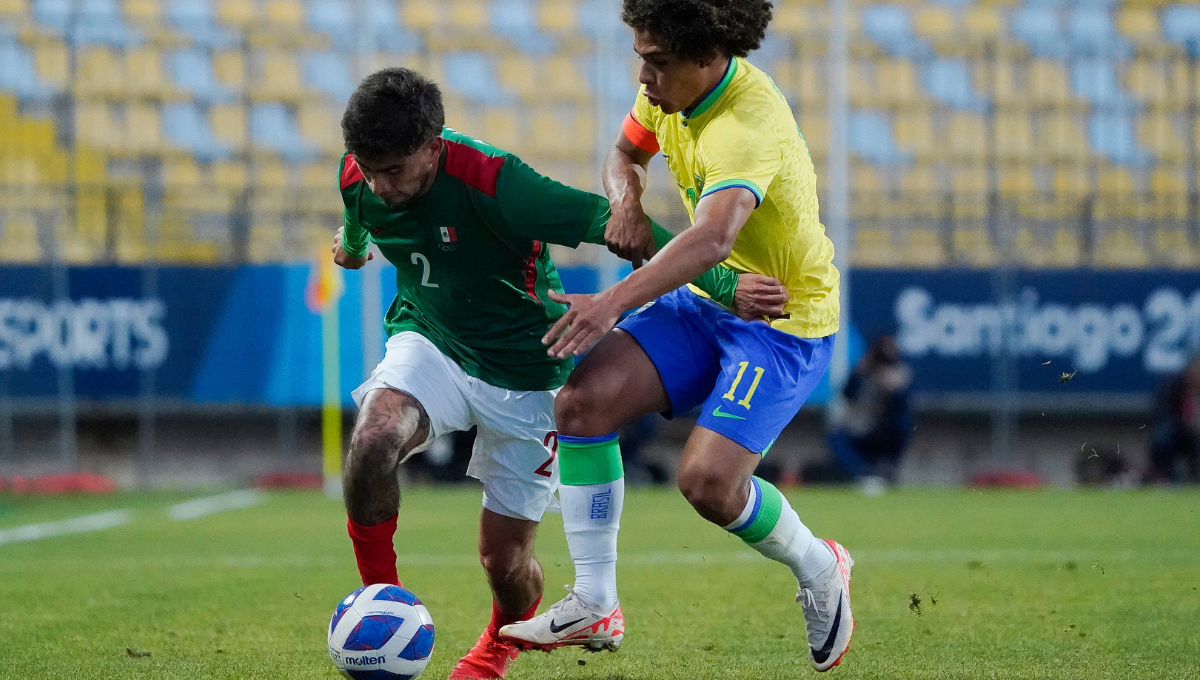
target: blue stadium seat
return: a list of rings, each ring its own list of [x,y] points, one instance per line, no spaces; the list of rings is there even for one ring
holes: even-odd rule
[[[237,43],[237,37],[230,31],[218,26],[214,21],[211,5],[208,0],[178,0],[167,4],[166,16],[173,26],[187,34],[192,40],[201,45],[212,47],[230,47]]]
[[[233,95],[218,83],[215,76],[210,54],[205,50],[193,48],[172,53],[168,57],[168,67],[174,85],[180,90],[189,94],[197,100],[209,102],[225,102],[233,100]]]
[[[342,49],[354,48],[357,38],[355,30],[357,24],[352,6],[345,0],[309,0],[307,4],[307,17],[309,26],[313,31],[327,34],[332,38],[334,45]]]
[[[1153,155],[1138,145],[1135,135],[1132,117],[1126,114],[1111,112],[1097,112],[1091,117],[1088,127],[1089,143],[1095,151],[1105,156],[1113,163],[1140,166],[1146,166],[1153,162]]]
[[[1131,110],[1137,108],[1137,102],[1120,88],[1114,62],[1106,59],[1098,58],[1090,58],[1077,61],[1071,66],[1070,77],[1071,86],[1075,93],[1089,101],[1099,110]]]
[[[458,52],[447,55],[444,62],[445,84],[449,89],[481,103],[498,106],[512,103],[513,97],[501,89],[497,80],[495,65],[491,56],[480,52]]]
[[[534,0],[494,0],[491,7],[490,20],[491,26],[496,33],[509,37],[520,50],[531,54],[546,55],[554,53],[557,48],[557,41],[552,37],[537,30],[536,8]]]
[[[1163,32],[1167,39],[1184,46],[1192,57],[1200,58],[1200,7],[1194,4],[1177,4],[1166,9],[1163,14]]]
[[[53,89],[39,82],[36,77],[34,60],[30,51],[16,40],[11,38],[1,38],[0,43],[0,90],[11,92],[26,100],[40,100],[50,98],[54,93]]]
[[[420,50],[422,46],[420,36],[400,25],[396,3],[392,0],[360,0],[365,6],[371,41],[376,49],[394,52],[411,52]]]
[[[215,139],[207,118],[194,103],[175,102],[163,105],[162,116],[163,134],[167,141],[174,146],[189,151],[199,160],[206,161],[227,157],[231,154],[228,148]]]
[[[598,59],[590,59],[586,61],[585,68],[591,91],[599,97],[605,97],[612,101],[620,102],[622,107],[632,105],[638,92],[638,84],[633,76],[629,61],[621,54],[608,54]]]
[[[1067,30],[1070,51],[1077,56],[1126,56],[1132,53],[1132,45],[1116,32],[1110,11],[1094,7],[1082,7],[1072,12],[1068,19]]]
[[[907,9],[894,5],[872,5],[862,11],[862,27],[867,36],[884,47],[889,54],[900,56],[917,57],[931,53],[931,47],[924,41],[914,37]]]
[[[620,18],[621,10],[620,0],[582,0],[579,5],[579,24],[583,32],[594,37],[603,33],[620,38],[626,29]]]
[[[350,66],[345,55],[337,52],[315,52],[304,56],[302,64],[302,71],[305,82],[312,88],[323,91],[339,103],[346,103],[355,88],[355,79],[351,76]]]
[[[315,152],[304,142],[300,134],[293,115],[282,103],[271,102],[255,106],[251,111],[250,120],[250,130],[253,143],[257,146],[269,149],[291,162],[297,162],[309,159],[315,156]]]
[[[954,59],[936,59],[923,69],[922,76],[922,83],[927,92],[936,100],[954,109],[984,112],[988,105],[987,99],[976,94],[972,86],[970,73],[964,60]]]
[[[72,16],[72,0],[33,0],[31,12],[36,22],[43,28],[57,35],[65,35],[71,22]]]
[[[141,33],[135,28],[125,25],[116,0],[84,0],[78,5],[79,13],[71,30],[74,41],[79,44],[107,44],[115,46],[126,46],[139,44],[142,40]]]
[[[1058,13],[1051,7],[1027,5],[1014,14],[1011,23],[1011,32],[1015,38],[1026,45],[1035,56],[1058,58],[1066,55],[1066,43],[1063,37]]]
[[[890,122],[882,114],[872,111],[855,111],[850,114],[848,122],[848,136],[852,152],[864,160],[881,165],[898,165],[911,163],[911,155],[898,149],[894,141]]]

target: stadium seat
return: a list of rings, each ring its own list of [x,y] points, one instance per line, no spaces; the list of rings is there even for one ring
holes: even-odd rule
[[[566,100],[583,101],[589,97],[588,82],[574,60],[566,56],[559,55],[550,58],[545,62],[544,69],[542,73],[541,84],[551,98]]]
[[[1026,90],[1029,103],[1033,105],[1059,108],[1075,106],[1076,102],[1071,89],[1066,69],[1061,61],[1044,58],[1038,58],[1031,61],[1026,70]]]
[[[854,265],[864,267],[880,267],[899,264],[900,254],[892,240],[891,233],[888,229],[864,228],[854,230],[855,241],[851,253],[851,259]]]
[[[800,130],[812,156],[817,159],[823,158],[828,151],[829,132],[828,127],[828,117],[822,113],[802,116],[799,123]]]
[[[1160,112],[1138,117],[1136,142],[1151,153],[1161,162],[1180,162],[1185,160],[1188,155],[1187,145],[1185,140],[1177,131],[1170,116]]]
[[[491,55],[481,52],[455,52],[447,55],[444,60],[445,78],[443,82],[448,90],[461,94],[478,102],[491,105],[503,105],[511,103],[511,96],[497,87],[495,64]]]
[[[420,31],[428,31],[434,27],[445,23],[442,14],[442,4],[436,0],[405,0],[401,5],[400,13],[403,25],[410,29]]]
[[[72,39],[77,44],[106,44],[121,47],[139,44],[144,40],[140,31],[124,23],[116,0],[81,0],[78,5],[71,5],[76,9],[77,13],[69,28]]]
[[[914,110],[897,112],[895,122],[895,130],[897,146],[910,154],[919,161],[926,160],[934,157],[937,151],[931,118],[928,111]]]
[[[953,258],[956,262],[973,267],[990,267],[995,265],[998,259],[996,251],[986,230],[982,228],[958,228],[953,231],[951,237],[951,243]]]
[[[1003,57],[990,60],[976,60],[972,67],[973,74],[972,83],[973,89],[981,93],[983,98],[991,98],[1000,109],[1016,105],[1027,106],[1026,95],[1023,87],[1018,84],[1016,63]]]
[[[142,47],[125,50],[125,68],[127,87],[126,93],[137,96],[161,99],[170,97],[173,88],[164,73],[162,55],[157,47]]]
[[[972,113],[956,113],[948,121],[940,147],[944,152],[948,151],[951,158],[959,162],[982,162],[987,156],[989,152],[989,143],[987,125],[981,115]]]
[[[0,212],[0,261],[15,263],[32,263],[38,261],[42,255],[36,222],[31,214],[20,212],[13,211],[9,212]]]
[[[1187,70],[1185,65],[1181,64],[1177,67],[1164,60],[1141,58],[1134,60],[1126,70],[1125,83],[1129,93],[1137,102],[1152,109],[1176,110],[1186,105],[1187,93]]]
[[[1013,36],[1027,47],[1034,56],[1046,58],[1061,58],[1067,54],[1067,43],[1063,36],[1059,15],[1053,8],[1029,4],[1016,11],[1012,16],[1010,29]]]
[[[481,31],[488,26],[489,20],[486,4],[483,0],[450,0],[449,17],[449,25],[458,29],[475,32]]]
[[[583,160],[593,158],[595,151],[596,139],[595,122],[591,115],[585,112],[542,110],[533,116],[530,126],[531,134],[530,145],[534,153],[561,160]]]
[[[500,55],[497,67],[499,85],[506,90],[528,101],[533,101],[538,99],[540,84],[537,74],[537,65],[534,59],[526,55],[514,53]]]
[[[867,161],[882,165],[892,165],[907,164],[912,156],[896,148],[894,141],[890,122],[882,114],[872,111],[852,111],[847,123],[849,148],[853,154]]]
[[[168,144],[176,148],[193,154],[198,159],[207,161],[228,156],[230,150],[215,138],[204,115],[195,104],[181,102],[164,104],[162,112],[162,124],[163,136]]]
[[[340,125],[340,108],[336,110],[329,106],[314,103],[301,106],[297,111],[297,122],[300,135],[319,153],[329,156],[339,155],[345,150]],[[325,175],[329,175],[328,168]]]
[[[32,17],[42,30],[56,36],[65,36],[71,23],[73,10],[71,0],[32,0],[31,7]]]
[[[1200,57],[1200,8],[1193,3],[1179,3],[1167,8],[1163,13],[1163,34],[1167,39],[1180,45],[1194,58]]]
[[[228,47],[236,44],[237,39],[234,33],[217,25],[214,20],[209,0],[188,0],[184,2],[177,1],[168,2],[166,13],[168,19],[173,26],[184,33],[196,44],[209,47]]]
[[[1153,156],[1139,145],[1135,136],[1132,118],[1127,114],[1104,112],[1099,112],[1092,115],[1088,126],[1089,140],[1093,149],[1113,163],[1144,166],[1153,162]]]
[[[123,150],[124,140],[123,127],[116,119],[110,106],[103,102],[80,102],[75,108],[75,137],[79,143],[99,150],[116,153]]]
[[[1160,45],[1163,38],[1158,15],[1154,10],[1146,7],[1136,7],[1126,6],[1120,10],[1116,20],[1116,26],[1119,33],[1141,49],[1153,49]]]
[[[70,52],[67,47],[62,41],[54,39],[38,40],[34,48],[34,60],[36,80],[58,92],[65,90],[69,83],[70,75],[69,71],[70,57]]]
[[[95,97],[110,98],[119,98],[125,91],[125,83],[124,64],[115,51],[108,47],[87,47],[78,53],[75,79],[75,89],[77,96],[87,98]]]
[[[48,100],[56,89],[38,80],[34,55],[16,40],[0,37],[0,91],[6,91],[26,100]]]
[[[246,149],[248,134],[248,123],[245,108],[240,104],[215,104],[210,107],[209,115],[214,138],[218,143],[228,148],[235,153],[240,153]]]
[[[930,228],[909,228],[905,234],[903,250],[903,261],[910,266],[919,268],[930,267],[938,267],[944,265],[946,261],[945,249],[940,235]]]
[[[1035,156],[1053,162],[1080,163],[1089,156],[1088,141],[1075,115],[1065,111],[1054,111],[1042,116]]]
[[[8,22],[10,25],[24,21],[30,14],[29,0],[0,0],[0,21]]]
[[[331,38],[333,45],[339,49],[346,50],[356,47],[358,22],[355,16],[355,8],[346,0],[307,0],[307,21],[309,28],[315,32],[327,35]]]
[[[1118,83],[1116,64],[1107,58],[1084,58],[1072,64],[1070,74],[1072,90],[1080,97],[1090,102],[1096,110],[1115,111],[1128,111],[1136,108],[1137,103],[1124,92]]]
[[[297,162],[314,157],[314,150],[301,139],[293,114],[282,104],[275,101],[254,106],[250,114],[250,128],[252,144],[256,147],[274,152],[291,162]]]
[[[966,62],[961,59],[934,59],[923,69],[922,84],[935,101],[954,109],[974,111],[985,111],[988,106],[987,100],[974,92]]]
[[[493,0],[489,16],[491,28],[499,35],[507,37],[517,49],[533,54],[548,55],[556,51],[557,41],[548,35],[542,33],[538,30],[536,16],[537,10],[534,0]]]
[[[1005,17],[994,7],[974,3],[966,12],[963,18],[966,36],[977,45],[994,47],[1002,43],[1006,38],[1005,34],[1006,30]]]
[[[959,41],[958,30],[955,14],[943,7],[934,5],[919,10],[916,15],[913,24],[915,34],[931,44],[939,51],[953,50],[955,44]]]
[[[489,107],[484,113],[482,121],[481,133],[484,140],[496,147],[516,153],[520,153],[523,145],[523,136],[521,132],[521,117],[516,109],[511,107]]]
[[[912,106],[923,102],[924,98],[919,90],[915,65],[911,60],[904,58],[893,58],[876,61],[876,83],[875,92],[879,103],[885,106],[900,108]]]
[[[168,57],[169,68],[174,87],[199,101],[206,102],[214,102],[229,101],[233,99],[232,93],[218,82],[215,75],[212,61],[207,50],[194,48],[171,53]]]
[[[1068,201],[1077,201],[1090,194],[1092,190],[1090,174],[1086,166],[1066,165],[1055,170],[1052,182],[1053,193],[1057,199]]]
[[[552,33],[571,33],[580,30],[579,17],[579,8],[576,0],[540,0],[537,9],[537,26],[540,30]]]
[[[998,187],[1000,195],[1008,198],[1023,199],[1032,195],[1036,190],[1032,170],[1029,166],[1021,165],[1001,166],[998,181]]]
[[[897,5],[881,4],[867,6],[861,12],[862,30],[867,37],[880,45],[887,54],[912,58],[922,57],[931,53],[931,47],[924,41],[916,38],[913,34],[908,9]]]
[[[294,102],[304,99],[305,93],[302,83],[299,61],[294,52],[272,49],[263,52],[260,76],[249,92],[254,99]]]
[[[1009,162],[1027,162],[1034,156],[1034,150],[1032,126],[1030,115],[1024,111],[1010,111],[998,114],[995,118],[994,131],[996,136],[995,149],[998,160]]]
[[[1095,263],[1098,267],[1119,269],[1132,268],[1144,268],[1149,265],[1150,259],[1146,250],[1133,234],[1129,230],[1117,228],[1102,235],[1096,248]]]
[[[260,13],[259,3],[255,0],[217,0],[216,9],[216,16],[220,23],[230,28],[236,29],[244,33],[259,21]]]
[[[1186,229],[1180,228],[1161,228],[1155,230],[1153,239],[1155,254],[1155,260],[1170,267],[1192,269],[1196,266],[1198,261],[1197,252]]]
[[[303,32],[305,23],[305,11],[303,5],[297,0],[267,0],[264,10],[264,16],[266,24],[272,32],[276,32],[286,35],[298,35]]]
[[[367,23],[368,40],[375,50],[404,53],[420,50],[423,43],[417,34],[401,25],[394,0],[357,0],[365,4]]]
[[[202,173],[194,158],[184,156],[168,158],[164,161],[162,167],[162,180],[164,187],[169,189],[188,188],[194,188],[202,185]]]
[[[241,93],[245,89],[247,74],[245,56],[241,50],[225,50],[214,52],[212,59],[212,69],[216,86],[232,93]]]
[[[1111,13],[1106,9],[1098,7],[1078,7],[1071,12],[1067,22],[1067,36],[1070,56],[1093,57],[1109,57],[1128,56],[1132,51],[1132,46],[1116,32]]]
[[[125,152],[131,155],[136,156],[158,155],[162,150],[162,127],[158,106],[150,103],[132,103],[126,105],[126,133]]]
[[[303,59],[303,72],[305,83],[310,87],[323,93],[333,101],[340,105],[345,103],[353,92],[356,82],[351,74],[350,65],[345,55],[337,52],[315,52],[306,55]]]

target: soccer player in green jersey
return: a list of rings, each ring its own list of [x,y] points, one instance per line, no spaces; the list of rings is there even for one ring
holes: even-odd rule
[[[543,651],[570,644],[609,649],[620,644],[626,631],[616,589],[617,533],[624,489],[616,428],[647,413],[681,414],[701,407],[678,469],[678,487],[700,516],[738,537],[763,556],[785,564],[796,578],[812,666],[821,672],[839,664],[854,628],[849,591],[852,559],[837,541],[816,538],[777,488],[752,473],[827,371],[839,322],[839,275],[832,263],[833,247],[819,221],[815,169],[790,107],[769,76],[745,59],[762,41],[772,13],[768,0],[624,0],[622,18],[634,31],[633,47],[642,59],[641,89],[604,165],[604,181],[613,212],[608,239],[618,252],[650,261],[610,289],[594,295],[552,296],[572,306],[546,337],[551,357],[580,354],[596,343],[557,398],[563,522],[577,577],[569,595],[539,617],[502,628],[501,636]],[[790,293],[782,313],[747,322],[685,285],[697,274],[717,264],[778,278]],[[641,200],[647,163],[660,150],[694,225],[660,251],[653,241]],[[623,311],[639,307],[610,333]]]
[[[493,594],[493,618],[473,649],[457,664],[450,678],[501,678],[519,650],[497,637],[500,626],[532,617],[542,594],[542,572],[532,553],[535,531],[558,481],[553,401],[574,364],[570,357],[548,357],[540,340],[567,308],[549,297],[563,290],[546,244],[602,243],[610,211],[605,198],[564,186],[535,172],[513,155],[444,127],[444,112],[438,87],[410,70],[390,68],[367,77],[351,96],[341,125],[347,150],[339,172],[345,219],[332,247],[335,263],[356,270],[372,258],[370,242],[396,267],[397,295],[386,315],[387,347],[384,359],[353,396],[360,409],[346,461],[343,481],[348,527],[363,584],[399,583],[394,545],[399,499],[397,468],[407,457],[426,448],[439,434],[478,428],[468,474],[484,483],[478,551]],[[696,279],[697,286],[748,318],[781,311],[787,296],[776,279],[714,267]],[[664,245],[671,235],[654,225],[654,237]]]

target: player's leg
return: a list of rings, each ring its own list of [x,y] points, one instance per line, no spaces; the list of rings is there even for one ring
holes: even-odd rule
[[[617,595],[616,577],[617,539],[624,494],[624,478],[616,429],[634,419],[653,412],[685,412],[705,397],[719,368],[715,347],[691,331],[678,304],[694,295],[685,290],[670,293],[626,319],[617,330],[604,337],[579,364],[556,400],[555,411],[559,433],[560,487],[564,528],[577,575],[569,595],[538,618],[504,628],[501,632],[528,647],[548,650],[565,645],[615,649],[624,638],[624,622]]]
[[[393,538],[396,528],[400,495],[397,468],[405,457],[428,439],[430,425],[424,407],[412,396],[391,388],[377,388],[369,391],[364,397],[352,436],[343,474],[343,494],[348,517],[348,531],[351,537],[361,577],[365,585],[376,583],[399,584]]]
[[[854,626],[849,601],[850,555],[837,543],[816,538],[777,488],[765,480],[752,476],[753,470],[820,381],[830,362],[833,337],[809,340],[789,336],[760,323],[740,321],[730,315],[719,322],[717,332],[722,353],[722,373],[705,402],[682,459],[678,477],[680,489],[699,514],[737,536],[762,555],[787,565],[797,580],[807,628],[811,663],[821,672],[838,664],[848,645]]]

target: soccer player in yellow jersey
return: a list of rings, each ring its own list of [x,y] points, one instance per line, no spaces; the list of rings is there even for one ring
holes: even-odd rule
[[[503,628],[501,634],[528,648],[548,650],[565,645],[614,649],[624,638],[624,622],[615,590],[616,537],[624,489],[616,428],[655,410],[669,417],[700,407],[697,423],[685,447],[678,475],[678,487],[701,516],[735,534],[766,557],[786,564],[797,578],[811,662],[819,672],[839,664],[854,629],[849,596],[851,557],[839,543],[815,538],[777,489],[752,473],[785,425],[792,419],[827,370],[838,325],[839,274],[832,265],[833,247],[818,219],[816,179],[810,155],[787,104],[769,77],[744,58],[761,43],[772,12],[767,0],[623,0],[623,20],[635,30],[634,49],[642,57],[641,91],[604,165],[604,182],[612,213],[605,237],[612,250],[636,263],[649,259],[625,280],[598,295],[550,295],[571,307],[544,338],[553,357],[588,352],[556,399],[563,518],[577,579],[568,596],[539,617]],[[700,273],[718,264],[779,279],[783,314],[747,322],[685,285]],[[647,163],[661,150],[694,225],[656,253],[641,200]],[[622,312],[641,307],[610,332]]]

